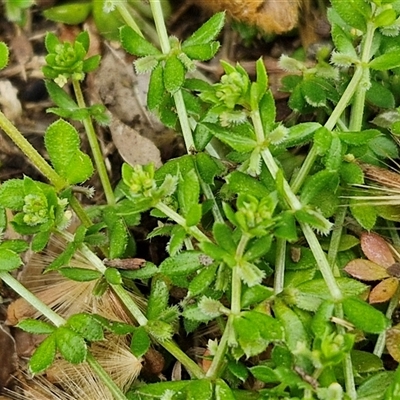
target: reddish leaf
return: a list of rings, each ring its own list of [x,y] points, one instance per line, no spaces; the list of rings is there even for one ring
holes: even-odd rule
[[[389,275],[385,268],[371,261],[363,259],[356,259],[349,262],[344,269],[349,275],[358,279],[366,281],[372,281],[381,280],[389,277]]]
[[[385,279],[372,289],[369,297],[369,301],[371,304],[378,303],[382,303],[387,301],[391,299],[391,298],[395,293],[398,287],[399,283],[398,279],[391,277],[392,278]]]
[[[387,330],[386,335],[386,347],[390,355],[398,362],[400,362],[400,324],[398,324],[394,326]]]
[[[364,253],[368,259],[386,268],[390,266],[396,262],[393,256],[390,248],[387,242],[380,236],[374,233],[370,232],[364,232],[361,236],[361,246]]]

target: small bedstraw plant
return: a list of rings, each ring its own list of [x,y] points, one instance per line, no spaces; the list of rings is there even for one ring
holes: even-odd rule
[[[99,57],[86,58],[89,42],[87,33],[80,34],[73,43],[61,43],[53,33],[46,35],[47,65],[43,70],[49,95],[57,106],[48,110],[61,117],[46,130],[44,139],[51,165],[26,141],[17,129],[0,112],[0,126],[50,182],[37,182],[28,177],[5,181],[0,187],[1,225],[3,232],[10,223],[19,234],[32,235],[31,247],[35,252],[45,248],[51,235],[60,235],[69,243],[64,251],[45,268],[77,281],[95,281],[95,295],[100,296],[112,291],[131,316],[131,323],[117,323],[95,314],[79,313],[64,320],[15,280],[10,273],[22,265],[20,255],[30,245],[22,240],[3,240],[0,244],[0,278],[40,311],[49,321],[26,319],[18,324],[24,330],[47,335],[30,360],[29,367],[35,374],[51,366],[57,353],[73,364],[87,361],[117,399],[342,399],[398,399],[399,371],[386,370],[381,357],[399,289],[392,295],[386,315],[364,300],[368,286],[345,273],[359,256],[357,231],[374,229],[378,217],[384,223],[386,212],[370,208],[364,197],[343,200],[353,194],[352,185],[363,185],[365,164],[385,165],[388,159],[398,157],[398,147],[392,136],[399,132],[398,89],[400,61],[400,1],[332,0],[328,13],[335,48],[331,53],[321,50],[312,69],[285,55],[281,59],[282,68],[297,74],[284,77],[284,87],[290,94],[289,104],[296,114],[316,115],[315,122],[284,124],[276,120],[275,102],[268,85],[268,76],[263,61],[258,59],[254,78],[241,66],[222,61],[224,73],[219,82],[211,84],[187,76],[196,69],[196,62],[211,60],[219,50],[218,36],[224,24],[224,13],[217,13],[184,41],[167,35],[160,1],[149,0],[161,47],[149,41],[133,25],[120,28],[120,42],[126,51],[138,57],[134,64],[137,73],[150,73],[147,106],[166,125],[182,133],[188,154],[169,161],[156,171],[154,165],[122,165],[122,181],[112,189],[106,172],[92,121],[108,124],[103,105],[85,105],[80,85],[86,74],[98,67]],[[162,347],[184,366],[186,379],[133,384],[126,393],[116,385],[90,353],[91,343],[104,340],[105,331],[129,336],[132,353],[139,359],[153,346]],[[135,255],[135,242],[129,228],[140,223],[140,214],[149,211],[160,223],[149,236],[169,235],[168,256],[159,266],[146,262],[128,270],[120,267]],[[219,334],[209,339],[201,368],[173,341],[178,331],[195,332],[203,323],[218,327]],[[100,176],[107,204],[96,204],[90,215],[74,195],[87,191],[81,186],[96,171]],[[78,132],[65,118],[83,122],[95,162],[81,150]],[[134,301],[128,290],[138,293],[137,280],[148,286],[144,312]],[[73,211],[82,222],[72,235],[65,230]],[[77,251],[92,267],[70,267],[70,262]],[[169,291],[176,286],[183,293],[178,304],[172,304]],[[7,65],[8,49],[0,44],[0,67]],[[389,331],[391,353],[395,354],[396,327]],[[60,87],[70,81],[76,98],[71,98]],[[308,148],[305,156],[294,156],[293,147]],[[119,2],[109,1],[105,11],[112,12]],[[6,208],[14,213],[11,222],[6,219]],[[399,245],[399,237],[393,232],[393,244]]]

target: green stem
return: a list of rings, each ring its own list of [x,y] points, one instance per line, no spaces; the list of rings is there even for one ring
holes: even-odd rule
[[[275,263],[274,284],[274,294],[276,295],[282,292],[284,287],[285,264],[286,256],[286,246],[287,242],[283,239],[277,238],[276,251]]]
[[[195,226],[190,227],[186,227],[186,226],[186,222],[184,218],[173,210],[168,206],[161,202],[160,202],[154,207],[161,211],[171,219],[181,226],[185,227],[190,234],[199,241],[202,242],[206,241],[210,242],[210,240],[200,229]]]
[[[347,207],[343,205],[344,206],[339,206],[335,219],[335,223],[332,234],[329,247],[328,254],[328,261],[331,266],[335,265],[335,263],[340,243],[342,234],[343,226],[347,210]]]
[[[144,37],[140,29],[131,15],[127,8],[125,3],[118,3],[117,2],[116,7],[123,19],[126,24],[130,27],[138,34],[142,37]]]
[[[353,76],[350,82],[338,103],[323,127],[329,130],[333,130],[347,106],[354,97],[354,102],[351,114],[350,131],[357,131],[361,129],[362,124],[363,112],[365,101],[365,88],[360,85],[360,81],[365,73],[365,64],[369,61],[375,27],[372,23],[368,23],[360,63],[356,68]],[[318,155],[317,149],[313,146],[309,152],[299,172],[291,185],[294,193],[297,193],[307,177]]]
[[[56,326],[60,326],[64,324],[65,320],[56,313],[43,302],[27,289],[17,280],[13,276],[6,272],[2,271],[0,274],[0,280],[2,280],[18,294],[43,315]]]
[[[363,85],[359,85],[355,93],[354,99],[351,112],[350,123],[349,127],[350,131],[360,131],[362,127],[365,103],[365,99],[367,88]],[[368,72],[368,63],[371,57],[371,51],[373,39],[376,27],[372,21],[367,24],[367,30],[364,36],[363,41],[363,49],[361,57],[361,64],[356,68],[360,68],[364,77]]]
[[[240,315],[241,309],[241,289],[242,285],[238,270],[247,244],[250,238],[247,234],[243,234],[237,247],[235,256],[237,264],[232,270],[231,311],[217,350],[210,367],[206,375],[208,378],[215,379],[219,377],[225,362],[225,357],[228,347],[229,338],[234,335],[233,320]]]
[[[37,310],[57,327],[64,325],[67,321],[61,317],[28,290],[19,282],[7,272],[0,272],[0,280],[3,281]],[[87,356],[87,360],[88,364],[110,391],[116,400],[127,400],[127,398],[97,361],[88,351]]]
[[[105,165],[103,155],[101,151],[99,143],[97,139],[96,133],[94,129],[91,117],[88,116],[84,118],[83,123],[88,139],[99,176],[102,184],[106,199],[108,204],[115,204],[115,199],[114,194],[110,183]],[[72,80],[74,90],[78,106],[81,108],[86,108],[85,102],[81,88],[79,80]]]
[[[301,228],[313,254],[322,275],[327,285],[331,295],[334,300],[340,301],[342,297],[341,291],[336,281],[326,257],[316,236],[309,225],[304,223],[300,223]],[[302,205],[292,190],[287,181],[283,179],[284,196],[290,208],[295,211],[301,209]],[[273,178],[276,179],[279,169],[269,149],[264,149],[261,154],[266,165]],[[251,116],[256,134],[257,140],[260,144],[264,139],[264,134],[260,115],[258,110],[253,110]]]
[[[69,202],[74,211],[81,222],[82,222],[85,227],[89,227],[93,224],[91,220],[84,209],[81,204],[76,198],[73,194],[69,200]]]
[[[15,126],[10,122],[4,114],[0,110],[0,126],[4,131],[19,148],[27,157],[36,168],[52,183],[57,191],[64,189],[68,184],[61,176],[57,174],[54,170],[29,142]]]
[[[86,358],[87,362],[91,368],[97,375],[110,391],[113,396],[115,400],[127,400],[127,398],[118,386],[114,382],[103,368],[93,356],[89,351]]]
[[[176,357],[192,376],[201,379],[204,375],[204,371],[192,360],[171,340],[167,340],[160,343],[163,347]],[[139,325],[144,326],[148,323],[147,319],[128,293],[121,285],[111,285],[113,291]],[[97,270],[103,274],[105,273],[106,269],[101,259],[96,256],[86,245],[82,244],[80,250],[82,254]],[[60,235],[70,242],[73,240],[73,236],[66,232],[59,232]]]

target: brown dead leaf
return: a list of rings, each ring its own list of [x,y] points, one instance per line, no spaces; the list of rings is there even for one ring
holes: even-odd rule
[[[388,301],[392,298],[396,291],[399,285],[398,279],[393,277],[385,279],[372,289],[370,294],[369,299],[370,304],[378,303],[382,303]]]
[[[16,371],[17,367],[17,360],[16,355],[15,342],[10,333],[9,328],[0,323],[0,366],[1,364],[0,373],[0,390],[8,384],[11,378],[11,375]]]
[[[364,253],[369,260],[377,264],[387,268],[394,264],[395,260],[393,256],[390,248],[387,242],[380,236],[375,233],[371,232],[363,232],[361,235],[361,247]]]
[[[375,281],[384,279],[390,276],[385,268],[371,261],[363,259],[356,259],[349,262],[344,269],[349,275],[358,279],[366,281]]]
[[[387,330],[386,335],[386,347],[390,355],[398,362],[400,362],[400,324],[397,324]]]
[[[152,141],[142,136],[134,129],[126,125],[113,116],[110,129],[114,143],[124,161],[131,165],[135,165],[137,164],[144,165],[153,162],[158,169],[162,164],[160,151]]]

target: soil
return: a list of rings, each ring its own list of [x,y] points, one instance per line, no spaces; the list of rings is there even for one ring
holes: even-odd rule
[[[157,165],[184,152],[181,138],[175,132],[165,129],[155,118],[148,114],[145,105],[147,76],[136,76],[132,67],[132,58],[125,55],[116,43],[109,43],[97,33],[93,21],[89,20],[82,26],[67,26],[46,20],[42,14],[42,10],[56,1],[38,1],[29,11],[28,21],[23,29],[6,20],[4,9],[0,7],[0,39],[9,45],[11,57],[9,65],[0,72],[0,108],[36,148],[44,155],[43,137],[45,129],[59,117],[45,111],[52,104],[46,92],[41,71],[45,55],[44,38],[47,31],[56,32],[63,40],[70,40],[82,29],[89,29],[91,40],[91,54],[102,53],[103,61],[99,71],[88,76],[84,85],[87,103],[104,103],[113,117],[110,127],[96,127],[107,166],[113,185],[119,181],[122,161],[144,164],[153,160]],[[263,57],[268,71],[272,90],[277,101],[278,118],[282,120],[289,117],[291,112],[286,103],[288,95],[279,91],[279,82],[284,73],[278,66],[279,55],[302,51],[311,56],[320,43],[325,43],[329,28],[321,10],[312,8],[307,15],[301,15],[300,27],[282,35],[263,35],[259,32],[247,38],[241,37],[230,18],[220,38],[222,47],[217,58],[206,64],[199,64],[199,70],[210,81],[218,80],[222,72],[219,62],[221,57],[233,63],[239,61],[252,75],[255,62],[259,57]],[[0,281],[0,389],[5,388],[13,389],[24,378],[23,371],[26,360],[31,354],[38,340],[10,325],[10,304],[14,304],[15,295]],[[189,0],[172,1],[173,9],[168,22],[169,32],[182,40],[189,35],[211,15],[206,3]],[[38,180],[43,179],[39,172],[27,162],[21,153],[5,135],[0,131],[0,182],[26,175]],[[135,235],[141,250],[138,256],[159,263],[165,255],[165,242],[154,240],[149,244],[143,240],[154,227],[155,222],[146,215]],[[100,203],[104,201],[98,178],[94,176],[87,184],[96,188],[95,196],[86,202]],[[148,370],[154,367],[160,363],[159,354],[152,354],[154,361],[148,361]],[[28,282],[29,274],[23,268],[15,275]],[[83,148],[89,148],[82,134]],[[6,232],[6,237],[12,237],[13,232]],[[26,266],[30,265],[30,259],[27,255]],[[187,344],[183,347],[190,348],[194,343]],[[75,125],[82,132],[82,126]],[[136,149],[132,153],[126,149]]]

